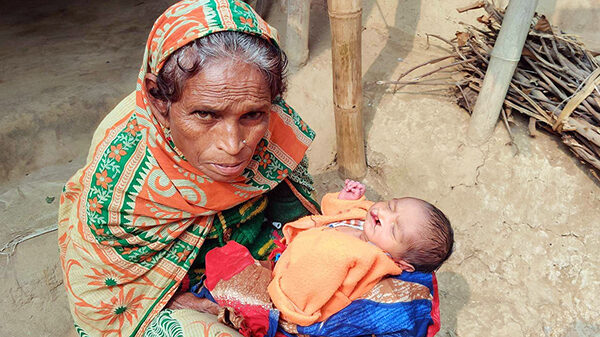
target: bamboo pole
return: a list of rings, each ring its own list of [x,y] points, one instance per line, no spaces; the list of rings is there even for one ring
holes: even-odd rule
[[[469,139],[477,144],[484,143],[492,134],[506,96],[510,82],[518,63],[530,26],[538,0],[511,0],[506,11],[501,28],[490,56],[490,60],[479,95],[477,99],[469,125],[468,134]]]
[[[309,28],[310,6],[310,1],[306,0],[288,0],[287,7],[287,21],[286,44],[287,53],[290,63],[294,67],[299,67],[305,64],[308,59],[309,52],[308,47]]]
[[[364,135],[362,109],[361,44],[361,36],[362,28],[361,24],[362,10],[360,0],[328,0],[328,6],[332,38],[333,97],[336,126],[337,152],[337,159],[340,176],[358,180],[366,174],[366,161],[364,145]]]

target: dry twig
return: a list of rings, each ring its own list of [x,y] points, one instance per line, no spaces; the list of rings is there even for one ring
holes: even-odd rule
[[[36,230],[26,235],[20,235],[14,238],[8,242],[3,245],[0,249],[0,255],[6,255],[8,260],[15,250],[17,245],[28,240],[32,239],[50,232],[57,230],[57,224],[51,225],[47,227]]]
[[[536,125],[562,138],[562,140],[580,160],[590,165],[594,177],[600,176],[600,81],[598,61],[594,57],[595,53],[585,48],[576,36],[564,33],[551,25],[546,17],[535,14],[522,56],[505,99],[502,118],[511,135],[507,117],[508,111],[517,112],[530,118],[529,128],[532,136],[536,134]],[[482,28],[464,22],[465,31],[456,33],[456,38],[449,40],[436,35],[428,34],[427,38],[433,37],[452,47],[449,57],[439,57],[411,68],[400,76],[396,81],[380,81],[379,84],[394,84],[397,90],[403,86],[419,84],[424,78],[437,73],[441,70],[451,68],[460,76],[452,75],[452,81],[448,81],[448,86],[452,87],[458,104],[470,113],[482,84],[489,58],[502,24],[504,13],[486,1],[480,1],[457,10],[462,12],[484,7],[486,14],[477,19]],[[418,70],[425,72],[409,81],[400,81],[403,77]],[[450,63],[439,66],[432,70],[426,68],[449,59]]]

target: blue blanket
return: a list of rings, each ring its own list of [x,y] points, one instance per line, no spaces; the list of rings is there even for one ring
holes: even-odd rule
[[[430,325],[435,327],[432,312],[433,298],[437,306],[437,293],[434,293],[434,274],[417,272],[409,273],[404,271],[401,275],[384,279],[369,293],[362,298],[354,301],[348,306],[325,321],[308,326],[298,326],[281,322],[279,331],[288,336],[302,335],[321,336],[383,336],[406,337],[428,336],[428,330],[432,330],[430,336],[434,335],[439,329],[439,319],[436,328],[429,329]],[[274,325],[277,314],[272,312],[270,326]]]
[[[245,247],[233,245],[215,249],[206,256],[206,280],[202,284],[192,287],[191,291],[198,297],[205,297],[217,303],[225,310],[230,310],[229,316],[237,316],[243,319],[229,322],[243,334],[248,337],[278,337],[303,335],[333,337],[375,336],[404,337],[433,337],[439,330],[439,303],[435,273],[405,272],[397,276],[390,276],[382,279],[367,293],[324,321],[307,326],[299,326],[279,319],[279,311],[272,306],[267,289],[270,279],[270,270],[262,266],[253,259]]]

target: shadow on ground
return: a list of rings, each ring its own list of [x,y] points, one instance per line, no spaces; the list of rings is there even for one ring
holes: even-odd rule
[[[453,272],[443,272],[443,271],[436,274],[440,287],[439,291],[440,299],[441,323],[442,328],[439,335],[446,336],[457,336],[457,317],[460,310],[469,302],[471,291],[466,279],[460,274]]]

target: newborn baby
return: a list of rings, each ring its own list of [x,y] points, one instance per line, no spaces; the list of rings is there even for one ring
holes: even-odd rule
[[[332,223],[327,225],[371,243],[385,251],[403,270],[412,271],[431,272],[439,268],[444,261],[451,255],[453,244],[453,231],[450,223],[446,216],[435,206],[423,200],[409,197],[404,197],[375,203],[369,208],[365,218],[352,225],[347,221]],[[366,188],[361,183],[347,179],[344,187],[336,198],[343,200],[360,200],[364,194]]]
[[[373,289],[386,276],[415,271],[433,272],[451,255],[453,243],[453,231],[447,218],[438,208],[422,200],[413,198],[394,199],[375,203],[364,198],[365,186],[348,179],[342,192],[327,194],[321,202],[322,215],[307,216],[285,225],[283,229],[285,248],[271,272],[252,257],[246,248],[233,242],[207,253],[206,286],[221,307],[229,307],[244,318],[244,330],[250,335],[263,336],[271,327],[271,306],[279,310],[281,320],[301,326],[307,326],[324,321],[356,300],[374,296],[372,290],[377,294],[377,303],[395,304],[406,303],[410,309],[421,300],[431,301],[432,289],[395,278],[377,291]],[[417,317],[411,309],[401,314],[405,317]],[[390,312],[400,313],[389,305]]]
[[[285,320],[301,325],[307,325],[325,320],[370,290],[380,280],[387,275],[397,275],[405,271],[433,272],[451,255],[453,243],[453,232],[449,220],[439,209],[427,202],[416,198],[401,198],[373,203],[364,198],[365,186],[357,182],[348,179],[341,192],[326,194],[321,203],[323,215],[307,216],[284,226],[283,231],[287,246],[273,270],[273,279],[268,288],[271,299]]]

